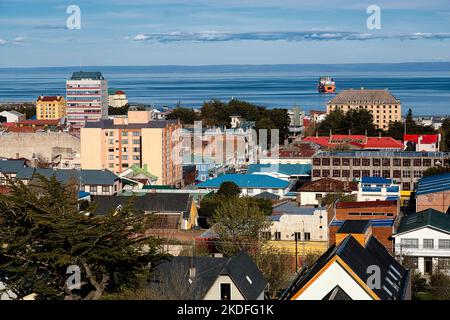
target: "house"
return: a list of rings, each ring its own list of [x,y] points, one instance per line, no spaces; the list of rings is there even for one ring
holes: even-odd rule
[[[441,134],[425,134],[421,135],[417,134],[405,134],[403,138],[404,145],[404,149],[408,151],[427,152],[432,152],[439,151],[439,146],[441,139]]]
[[[313,206],[320,206],[322,200],[327,194],[334,193],[342,193],[348,195],[356,193],[357,189],[357,182],[352,182],[340,181],[335,179],[327,178],[323,178],[318,180],[306,183],[298,189],[298,193],[299,201],[301,205]]]
[[[286,145],[282,145],[276,148],[275,150],[269,151],[267,155],[259,155],[259,163],[264,164],[311,164],[311,157],[315,155],[319,151],[320,147],[319,145],[309,142],[299,141],[295,141]]]
[[[311,164],[250,164],[247,173],[252,174],[262,174],[270,176],[288,181],[290,180],[305,179],[310,178],[311,170]]]
[[[222,183],[227,181],[236,183],[241,190],[241,195],[245,195],[252,196],[266,191],[283,197],[289,190],[291,186],[289,182],[271,176],[259,174],[225,174],[198,184],[197,183],[197,188],[215,191],[219,189]]]
[[[277,240],[291,240],[314,241],[328,241],[328,228],[327,213],[326,209],[322,207],[318,208],[301,206],[295,201],[286,201],[273,206],[273,213],[269,218],[272,223],[270,230],[270,235],[266,233],[265,238]]]
[[[364,135],[341,135],[319,136],[312,136],[306,137],[302,140],[318,144],[323,148],[328,149],[342,148],[344,147],[348,148],[352,150],[382,150],[401,151],[404,149],[403,144],[401,141],[393,139],[392,137],[384,137],[380,136],[376,137],[371,137]]]
[[[191,257],[185,256],[171,257],[156,266],[152,276],[152,280],[149,285],[149,289],[159,292],[169,290],[174,290],[185,291],[187,296],[181,296],[180,299],[191,300],[264,300],[264,292],[268,284],[263,275],[251,258],[247,253],[242,252],[233,257]]]
[[[410,272],[394,259],[382,244],[372,234],[370,222],[348,221],[339,229],[337,241],[317,261],[307,268],[303,268],[297,277],[283,294],[281,300],[411,300],[411,289]]]
[[[110,88],[112,89],[108,89],[108,106],[115,108],[120,108],[128,104],[128,101],[126,93],[124,91]]]
[[[22,181],[26,186],[34,183],[38,183],[39,176],[43,176],[50,179],[53,176],[62,183],[67,184],[75,184],[82,191],[88,192],[92,195],[114,195],[122,191],[122,183],[120,177],[107,170],[74,170],[52,169],[30,168],[24,168],[16,173],[16,179]]]
[[[399,202],[395,200],[390,200],[388,201],[368,201],[358,202],[354,201],[348,202],[338,202],[328,208],[329,234],[329,244],[331,245],[337,241],[336,234],[340,227],[348,220],[367,220],[371,222],[372,232],[379,242],[384,245],[389,252],[394,252],[391,237],[399,220],[397,217],[399,216],[400,210]]]
[[[431,209],[411,214],[403,217],[396,232],[393,236],[395,243],[395,255],[401,259],[403,263],[410,263],[418,269],[423,275],[431,275],[436,268],[450,275],[450,215]]]
[[[142,169],[139,165],[133,165],[117,175],[121,178],[123,185],[123,190],[141,189],[145,186],[154,184],[158,178],[154,175],[148,172],[148,168],[145,163]]]
[[[15,123],[23,121],[26,119],[26,116],[23,114],[14,110],[6,110],[0,112],[0,116],[5,117],[7,123]]]
[[[0,186],[9,184],[7,182],[7,178],[12,179],[16,177],[18,171],[19,171],[26,167],[26,161],[24,160],[6,160],[0,159]]]
[[[400,200],[400,186],[391,179],[379,177],[362,177],[358,184],[357,201],[365,201],[388,200]]]
[[[131,197],[129,196],[94,196],[93,201],[96,205],[95,211],[91,214],[98,215],[104,215],[119,211],[125,206],[130,204],[135,213],[140,214],[154,214],[154,219],[151,223],[152,229],[176,229],[187,230],[191,229],[197,225],[198,211],[193,197],[186,193],[149,193],[142,196]]]
[[[416,194],[416,212],[422,211],[431,208],[441,212],[448,212],[450,204],[450,173],[442,174],[424,177],[419,180],[417,189]]]

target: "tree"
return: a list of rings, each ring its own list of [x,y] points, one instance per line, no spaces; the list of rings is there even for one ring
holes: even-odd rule
[[[108,109],[108,114],[111,115],[127,115],[129,110],[129,104],[127,104],[121,107],[113,107],[109,106]]]
[[[235,197],[241,194],[241,190],[237,184],[231,181],[226,181],[221,184],[219,189],[217,192],[218,195],[226,197]]]
[[[434,166],[426,169],[423,173],[423,177],[437,175],[450,172],[450,167],[448,166]]]
[[[266,245],[262,250],[256,253],[254,258],[258,267],[261,271],[269,284],[269,288],[267,293],[271,299],[275,299],[290,283],[295,274],[292,268],[292,255],[285,249],[279,249],[269,245]]]
[[[328,193],[322,198],[321,202],[321,206],[327,206],[334,203],[339,200],[341,202],[352,201],[356,201],[356,195],[352,194],[347,195],[343,193]]]
[[[191,108],[190,109],[181,107],[176,107],[171,113],[166,116],[166,119],[179,119],[182,124],[194,124],[195,121],[200,120],[199,114],[196,112]]]
[[[264,213],[250,200],[245,196],[240,198],[231,198],[224,202],[215,210],[212,220],[213,225],[212,228],[218,235],[219,239],[219,247],[221,252],[226,255],[231,255],[236,254],[242,250],[246,250],[250,252],[258,249],[264,242],[261,236],[263,232],[267,230],[271,224],[267,219]]]
[[[363,135],[367,133],[368,136],[373,136],[378,132],[373,122],[373,117],[371,113],[364,109],[350,110],[345,113],[339,109],[331,111],[326,117],[318,126],[318,132],[322,135],[330,135],[330,130],[332,134],[353,134]]]
[[[389,125],[388,129],[386,132],[386,136],[391,137],[397,140],[403,141],[404,130],[404,124],[400,121],[393,121],[395,122],[390,122]]]
[[[449,151],[450,149],[450,118],[445,118],[440,129],[441,134],[442,138],[441,143],[441,150],[444,151]]]
[[[146,230],[146,222],[143,216],[134,215],[128,205],[118,213],[99,217],[82,215],[77,211],[76,190],[71,186],[62,185],[54,177],[47,179],[40,177],[40,183],[33,188],[26,186],[21,182],[10,182],[11,193],[7,195],[0,194],[0,272],[7,280],[6,286],[20,298],[34,292],[38,299],[99,299],[103,294],[117,292],[138,286],[150,273],[149,263],[155,264],[160,258],[158,241],[152,238],[138,237]],[[70,265],[75,273],[77,269],[81,272],[80,277],[79,289],[68,286],[67,282],[69,275],[65,273]]]

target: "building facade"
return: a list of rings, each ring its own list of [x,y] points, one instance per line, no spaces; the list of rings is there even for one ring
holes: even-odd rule
[[[70,79],[66,81],[67,118],[68,122],[73,128],[78,129],[83,128],[86,122],[97,121],[108,118],[108,86],[107,81],[100,72],[81,72],[74,72]]]
[[[441,174],[425,177],[419,180],[418,186],[416,194],[416,212],[422,211],[428,209],[433,209],[442,212],[446,213],[449,211],[450,203],[450,173]]]
[[[400,186],[395,183],[392,179],[388,179],[380,177],[362,177],[358,184],[357,201],[397,200],[400,199]]]
[[[66,116],[66,104],[65,100],[63,96],[39,96],[36,103],[36,118],[39,120],[51,120],[60,119]]]
[[[128,101],[126,93],[124,92],[125,91],[112,89],[108,91],[108,105],[114,108],[120,108],[128,104]]]
[[[87,123],[85,127],[81,129],[81,165],[83,169],[108,169],[116,173],[120,173],[133,165],[137,165],[142,168],[146,166],[149,173],[157,177],[156,184],[180,186],[182,182],[182,165],[180,157],[181,147],[181,124],[177,121],[171,120],[151,121],[151,111],[130,111],[126,117],[116,117],[112,120],[105,120]]]
[[[320,152],[313,157],[312,164],[312,181],[327,177],[343,181],[350,181],[364,177],[382,177],[394,180],[401,185],[401,190],[407,191],[416,190],[418,181],[422,176],[424,170],[436,165],[447,164],[450,153],[438,152],[420,152],[354,151],[334,151],[330,152]]]
[[[14,110],[6,110],[0,112],[0,116],[6,118],[6,122],[9,123],[15,123],[20,122],[25,120],[25,115],[21,113]]]
[[[401,101],[396,98],[387,90],[369,90],[362,88],[359,90],[352,89],[348,90],[343,90],[327,103],[327,114],[335,110],[342,110],[344,113],[350,110],[357,110],[364,109],[373,114],[373,121],[377,128],[387,130],[390,122],[401,121],[402,111]]]

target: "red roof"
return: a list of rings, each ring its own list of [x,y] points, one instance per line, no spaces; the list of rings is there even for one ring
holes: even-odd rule
[[[330,137],[324,136],[316,137],[312,136],[303,138],[303,141],[307,141],[315,143],[327,148],[332,148],[341,145],[345,144],[349,144],[362,149],[403,149],[403,144],[401,141],[393,139],[392,137],[368,137],[364,135],[333,135]]]
[[[119,90],[115,92],[115,94],[120,95],[125,95],[125,92],[121,91],[123,90]]]
[[[63,96],[39,96],[38,99],[38,101],[61,101],[62,97]]]
[[[38,126],[53,125],[59,125],[60,123],[60,119],[39,120],[30,119],[16,123],[18,124],[16,125],[34,125]]]
[[[397,201],[395,200],[390,200],[386,201],[363,201],[359,202],[355,201],[351,202],[339,202],[336,204],[336,208],[360,208],[375,207],[396,206],[397,206]]]
[[[419,140],[419,137],[422,137],[421,144],[430,144],[437,143],[438,141],[438,135],[436,134],[426,134],[422,135],[414,134],[405,134],[403,138],[404,141],[407,142],[412,142],[417,144]]]
[[[311,119],[307,118],[304,118],[303,121],[303,125],[305,128],[309,126],[311,122]]]

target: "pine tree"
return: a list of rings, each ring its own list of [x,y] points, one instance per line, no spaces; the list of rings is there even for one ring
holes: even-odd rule
[[[99,217],[81,214],[77,209],[76,187],[72,184],[64,185],[57,181],[55,177],[48,179],[40,177],[39,182],[29,187],[20,182],[10,182],[11,193],[7,195],[0,194],[0,274],[3,283],[20,298],[32,293],[36,294],[38,299],[99,299],[105,293],[112,293],[136,286],[143,282],[150,272],[149,265],[158,261],[161,257],[158,243],[155,239],[142,237],[146,224],[144,217],[133,213],[128,205],[118,213]],[[67,271],[72,264],[81,270],[81,288],[75,289],[67,285],[68,276]]]

